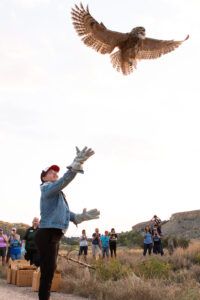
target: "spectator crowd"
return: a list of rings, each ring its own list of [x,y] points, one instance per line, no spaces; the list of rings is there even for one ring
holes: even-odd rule
[[[13,227],[9,235],[5,234],[2,228],[0,228],[0,256],[2,259],[2,266],[9,262],[10,257],[13,260],[20,259],[23,257],[31,263],[39,267],[40,263],[40,259],[37,247],[35,241],[35,237],[36,233],[39,228],[39,218],[35,217],[32,222],[32,226],[27,229],[22,239],[17,232],[17,228]],[[97,227],[90,240],[87,236],[85,228],[82,230],[82,234],[79,238],[79,244],[78,261],[82,255],[85,262],[87,262],[88,249],[89,241],[91,241],[91,247],[92,257],[95,259],[101,258],[104,259],[112,258],[116,258],[117,254],[117,244],[118,236],[113,227],[110,232],[105,230],[104,234],[100,234],[99,230]],[[149,224],[145,226],[144,232],[143,255],[146,256],[147,252],[150,256],[151,253],[163,255],[162,237],[161,224],[161,220],[155,214],[154,216]]]

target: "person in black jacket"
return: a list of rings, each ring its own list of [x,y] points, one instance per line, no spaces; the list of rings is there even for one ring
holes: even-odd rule
[[[116,259],[116,253],[117,243],[117,239],[118,237],[116,233],[114,228],[111,229],[111,230],[109,242],[111,257],[113,257],[113,253]]]
[[[31,265],[33,264],[37,266],[39,266],[39,257],[38,250],[35,243],[35,235],[37,231],[39,228],[39,218],[35,217],[34,218],[32,222],[32,226],[28,228],[23,239],[24,241],[25,239],[25,248],[26,252],[25,254],[25,258],[28,262],[30,259],[30,263]]]

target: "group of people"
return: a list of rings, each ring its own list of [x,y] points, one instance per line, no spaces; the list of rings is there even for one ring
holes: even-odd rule
[[[70,210],[66,197],[63,190],[77,175],[78,173],[83,174],[83,164],[95,153],[91,148],[85,147],[80,151],[76,146],[76,156],[65,172],[59,179],[59,174],[60,168],[56,165],[52,165],[42,170],[40,176],[41,182],[40,191],[41,189],[40,206],[40,221],[35,217],[33,221],[33,226],[28,229],[24,237],[26,253],[25,258],[35,264],[40,266],[40,273],[41,271],[39,290],[38,294],[39,300],[49,300],[52,281],[56,267],[59,247],[59,243],[62,237],[67,231],[70,221],[76,225],[86,221],[97,219],[99,218],[100,212],[96,209],[87,210],[83,209],[82,213],[75,213]],[[92,236],[92,253],[94,258],[98,254],[103,257],[108,257],[110,248],[111,257],[116,256],[117,236],[113,227],[110,234],[106,230],[104,235],[100,235],[98,228]],[[2,229],[0,232],[0,254],[3,258],[3,263],[5,263],[5,256],[7,244],[9,244],[8,253],[12,259],[17,259],[21,257],[21,250],[22,243],[18,234],[17,236],[16,228],[13,228],[9,238],[6,237]],[[161,252],[161,246],[155,249],[156,241],[156,232],[152,232],[150,228],[146,227],[145,231],[144,248],[144,256],[148,249],[151,254],[152,245],[154,244],[155,251]],[[87,241],[86,232],[83,230],[80,242],[80,254],[87,255]],[[159,229],[157,225],[157,230],[158,236],[160,236]],[[156,217],[153,224],[156,226]]]
[[[111,257],[116,257],[117,242],[117,238],[118,238],[114,228],[112,228],[110,233],[106,230],[103,235],[100,234],[98,228],[96,228],[95,231],[92,236],[92,253],[94,260],[98,256],[103,258],[107,257],[108,259],[111,254]],[[80,259],[80,257],[83,253],[85,261],[87,260],[88,248],[88,239],[86,235],[86,231],[82,229],[82,235],[80,236],[79,243],[80,246],[78,255]]]
[[[143,255],[146,256],[148,250],[149,255],[151,255],[153,249],[153,253],[156,254],[164,255],[162,243],[162,238],[161,223],[161,219],[155,215],[154,215],[151,221],[150,225],[148,225],[145,227],[144,240],[144,248]]]
[[[34,265],[39,266],[39,257],[37,249],[35,242],[35,234],[39,227],[39,218],[35,217],[32,222],[32,226],[27,229],[24,236],[21,238],[19,234],[17,232],[17,228],[13,227],[11,230],[10,234],[5,234],[3,228],[0,228],[0,256],[2,259],[2,265],[4,265],[8,263],[9,259],[16,260],[20,259],[24,256],[25,259],[30,261],[31,264],[36,264]]]
[[[5,234],[3,228],[0,228],[0,256],[2,259],[2,265],[5,265],[8,261],[10,257],[12,260],[19,259],[21,258],[22,240],[21,242],[20,236],[21,235],[17,234],[17,229],[13,227],[10,233],[10,235]]]

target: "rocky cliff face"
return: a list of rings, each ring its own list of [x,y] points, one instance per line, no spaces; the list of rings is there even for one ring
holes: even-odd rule
[[[182,237],[191,239],[194,238],[200,238],[200,210],[196,210],[192,211],[189,211],[176,213],[171,216],[170,220],[162,222],[162,231],[165,236],[169,236],[170,235],[178,237]],[[137,224],[132,227],[132,230],[138,232],[143,230],[146,225],[150,224],[150,220],[148,221]]]

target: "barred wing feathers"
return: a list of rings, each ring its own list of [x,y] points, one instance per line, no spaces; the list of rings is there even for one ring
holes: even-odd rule
[[[76,4],[74,9],[72,7],[72,18],[74,27],[79,36],[82,36],[82,41],[88,46],[94,49],[102,54],[111,53],[114,49],[116,47],[121,43],[127,40],[130,34],[126,33],[122,33],[114,31],[108,30],[103,23],[98,23],[91,15],[89,11],[88,7],[85,9],[81,3],[79,8]]]
[[[161,40],[149,38],[145,38],[142,42],[141,46],[136,56],[136,59],[155,59],[174,50],[178,47],[186,40],[189,38],[189,34],[183,41],[165,40]]]

